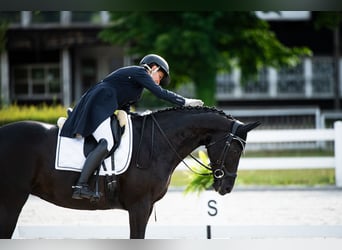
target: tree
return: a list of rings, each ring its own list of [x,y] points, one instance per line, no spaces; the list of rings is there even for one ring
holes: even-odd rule
[[[259,69],[264,66],[272,66],[276,68],[283,66],[295,65],[299,61],[301,56],[311,55],[308,48],[288,48],[281,43],[270,29],[267,22],[258,18],[254,12],[233,12],[213,11],[209,12],[111,12],[112,25],[101,32],[100,36],[104,41],[127,47],[127,53],[141,57],[147,53],[158,53],[169,61],[173,86],[190,82],[194,82],[197,97],[203,99],[206,105],[215,105],[216,77],[217,73],[222,71],[229,72],[235,67],[240,67],[242,74],[242,79],[245,80],[256,75]]]

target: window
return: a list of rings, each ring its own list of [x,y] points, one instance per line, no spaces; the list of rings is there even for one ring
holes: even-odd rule
[[[96,83],[97,76],[97,72],[96,69],[97,65],[95,60],[91,58],[86,58],[81,61],[81,76],[82,88],[82,92],[84,92]]]
[[[75,23],[88,23],[99,24],[101,23],[101,19],[100,12],[92,11],[73,11],[72,14],[72,22]]]
[[[11,23],[20,23],[20,20],[21,16],[20,11],[1,11],[0,14],[0,22]]]
[[[279,95],[294,96],[303,96],[305,92],[304,66],[303,62],[301,62],[301,63],[294,67],[287,67],[281,68],[278,72],[278,91]]]
[[[333,75],[334,68],[333,58],[331,57],[324,58],[320,57],[314,57],[312,61],[313,74],[312,85],[313,93],[316,95],[329,95],[331,96],[333,92],[333,86],[334,82]]]
[[[61,91],[60,70],[58,64],[46,64],[42,65],[38,64],[28,64],[30,65],[15,66],[13,70],[14,92],[16,99],[34,99],[49,100],[53,100],[61,97]]]
[[[265,67],[261,69],[260,69],[258,73],[257,78],[249,80],[245,83],[242,83],[242,88],[245,94],[268,94],[268,89],[269,85],[268,80],[268,72],[266,67]]]
[[[32,14],[32,23],[59,23],[60,21],[60,12],[58,11],[33,11]]]
[[[218,73],[216,77],[216,91],[218,94],[221,93],[226,93],[233,94],[235,87],[234,79],[232,74],[224,73]]]

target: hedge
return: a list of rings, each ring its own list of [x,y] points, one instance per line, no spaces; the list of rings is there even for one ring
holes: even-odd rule
[[[0,111],[0,126],[13,122],[27,120],[32,120],[44,122],[52,124],[56,124],[58,118],[62,116],[66,116],[66,108],[60,105],[51,106],[45,105],[33,106],[35,105],[25,106],[12,105],[7,107],[3,107]]]

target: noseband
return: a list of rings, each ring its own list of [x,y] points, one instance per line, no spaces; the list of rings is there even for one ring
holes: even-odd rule
[[[232,128],[232,132],[228,133],[226,136],[208,144],[209,145],[206,145],[207,150],[208,148],[213,146],[220,141],[225,140],[225,145],[222,151],[219,159],[214,163],[210,163],[210,167],[205,167],[212,171],[214,178],[218,179],[222,179],[224,176],[228,176],[233,178],[237,178],[237,174],[229,172],[225,169],[224,160],[225,159],[230,147],[233,140],[237,140],[240,144],[242,148],[242,151],[244,151],[246,143],[247,142],[235,134],[238,129],[242,124],[238,122],[234,121],[233,124]]]
[[[206,145],[206,149],[213,146],[217,143],[223,140],[226,140],[225,145],[219,159],[214,163],[210,163],[208,166],[200,161],[191,154],[189,156],[202,166],[207,169],[211,171],[213,175],[215,179],[221,179],[225,176],[230,176],[228,177],[236,178],[237,174],[229,172],[225,169],[224,160],[225,159],[230,147],[233,140],[236,140],[240,142],[243,152],[245,148],[246,141],[241,138],[235,134],[240,126],[243,124],[238,121],[233,121],[232,131],[222,138],[219,139]],[[152,113],[151,115],[152,119],[167,142],[171,148],[177,156],[186,166],[189,169],[193,172],[200,175],[210,175],[211,173],[198,173],[191,168],[177,152],[172,144],[169,140],[156,119]]]

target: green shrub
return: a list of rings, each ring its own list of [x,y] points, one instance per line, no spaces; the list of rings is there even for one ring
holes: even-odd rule
[[[51,106],[45,105],[33,106],[35,105],[25,106],[12,105],[4,108],[0,109],[0,125],[2,125],[13,122],[25,120],[32,120],[50,123],[55,124],[57,120],[60,116],[66,116],[66,108],[60,105]]]

